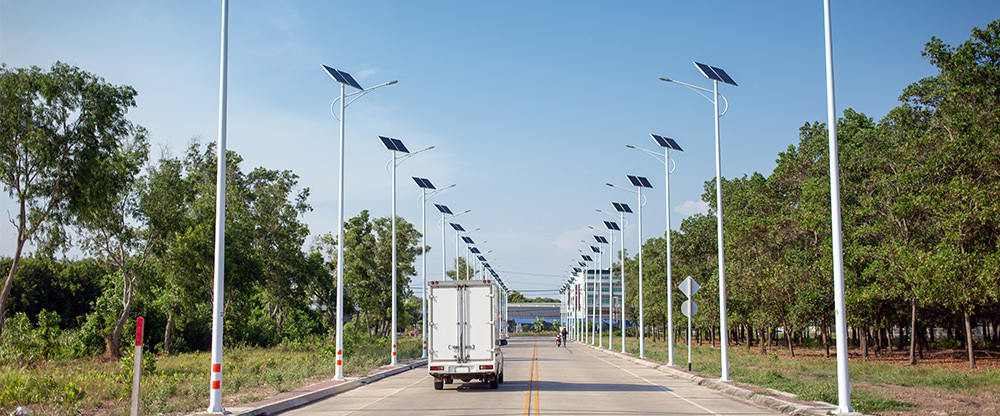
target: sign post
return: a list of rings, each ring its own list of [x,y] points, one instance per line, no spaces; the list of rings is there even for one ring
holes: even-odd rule
[[[692,370],[691,361],[691,333],[692,329],[691,324],[691,317],[697,313],[697,305],[694,301],[690,299],[700,288],[700,285],[695,282],[689,275],[686,279],[679,284],[679,289],[688,299],[683,302],[681,306],[681,311],[688,318],[687,333],[688,372]]]
[[[130,416],[139,416],[139,402],[141,381],[142,365],[142,359],[144,327],[144,317],[138,317],[136,323],[135,345],[134,358],[134,366],[133,371],[131,407]]]

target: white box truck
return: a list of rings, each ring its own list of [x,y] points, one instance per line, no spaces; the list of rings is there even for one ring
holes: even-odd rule
[[[503,323],[501,319],[499,285],[493,280],[460,280],[456,281],[430,281],[428,287],[428,372],[434,379],[434,389],[441,390],[444,384],[450,384],[455,380],[469,381],[478,380],[488,383],[491,389],[497,389],[503,381],[503,357],[500,346],[507,344],[500,336]]]

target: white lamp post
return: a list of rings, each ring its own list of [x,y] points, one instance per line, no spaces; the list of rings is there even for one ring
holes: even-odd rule
[[[455,186],[455,183],[444,188],[436,189],[429,179],[413,177],[414,180],[421,189],[420,201],[422,221],[421,237],[422,241],[422,275],[421,310],[422,332],[422,358],[427,358],[427,323],[426,318],[427,312],[426,303],[428,290],[427,285],[427,280],[426,253],[423,251],[426,250],[426,200],[440,192]]]
[[[850,402],[850,384],[847,348],[846,310],[845,299],[845,288],[843,272],[843,261],[838,159],[836,125],[836,112],[834,90],[832,30],[830,4],[829,0],[824,0],[825,12],[826,66],[830,167],[831,204],[832,224],[835,308],[836,339],[837,349],[838,398],[838,413],[850,413],[854,411]]]
[[[389,162],[391,165],[392,188],[391,206],[391,261],[392,265],[391,280],[392,295],[391,304],[391,322],[390,326],[391,334],[391,360],[390,365],[398,365],[397,356],[397,267],[396,207],[396,182],[395,177],[396,167],[404,161],[416,154],[434,148],[432,146],[410,153],[400,140],[383,136],[379,136],[379,138],[388,150],[392,151],[392,158]],[[399,156],[400,151],[405,155]]]
[[[623,225],[620,229],[622,253],[621,274],[621,298],[620,315],[622,331],[621,340],[621,352],[626,354],[626,328],[625,307],[626,285],[624,259],[625,261],[624,234],[625,224],[624,213],[633,213],[627,204],[614,202],[612,204],[620,215],[620,220]],[[625,188],[617,188],[631,192],[633,191]],[[608,184],[609,185],[614,187],[614,185]]]
[[[639,247],[638,255],[639,309],[639,354],[640,358],[645,358],[644,349],[644,339],[645,335],[644,328],[644,316],[643,312],[644,308],[643,283],[644,278],[642,257],[643,251],[642,228],[642,211],[641,209],[644,204],[641,191],[642,188],[652,188],[647,178],[630,175],[626,175],[632,185],[636,187],[636,191],[618,187],[611,184],[606,184],[609,186],[636,193],[638,198],[638,225]]]
[[[228,27],[228,0],[222,0],[222,22],[220,72],[220,96],[219,127],[217,151],[216,228],[215,238],[213,304],[212,327],[212,340],[210,386],[210,402],[207,412],[212,413],[225,413],[222,403],[221,387],[222,373],[223,343],[223,326],[224,285],[225,229],[226,167],[227,97]]]
[[[626,147],[642,151],[650,155],[664,163],[665,167],[666,221],[666,254],[667,294],[668,314],[667,318],[668,328],[668,361],[667,365],[675,366],[674,358],[673,303],[672,297],[673,289],[672,279],[671,248],[671,236],[670,227],[671,223],[670,212],[669,176],[672,171],[669,166],[669,150],[672,149],[682,151],[679,145],[673,139],[653,134],[650,135],[660,146],[664,148],[664,153],[661,160],[661,155],[649,150],[630,145],[626,145]]]
[[[345,109],[359,98],[378,88],[397,83],[395,80],[365,89],[360,86],[348,73],[334,69],[326,65],[322,65],[326,73],[340,84],[340,97],[331,104],[331,114],[340,121],[339,160],[338,205],[338,230],[337,269],[336,273],[337,285],[336,336],[336,362],[334,380],[343,380],[343,269],[344,260],[343,256],[344,232],[344,196],[345,148],[344,144],[345,124]],[[350,86],[359,90],[345,95],[345,86]],[[340,115],[333,109],[338,100],[340,104]],[[351,98],[350,102],[346,102],[346,98]]]
[[[695,62],[695,66],[708,78],[713,81],[714,89],[710,90],[667,78],[660,78],[660,80],[678,84],[698,93],[713,103],[714,107],[716,170],[717,200],[717,234],[719,281],[720,338],[721,344],[721,381],[731,381],[729,376],[728,339],[724,258],[723,215],[721,184],[721,168],[719,119],[728,109],[728,100],[718,92],[718,85],[719,81],[730,85],[737,86],[731,77],[722,69]],[[726,102],[726,107],[720,115],[719,109],[719,96]],[[710,98],[706,93],[712,93],[715,98]]]
[[[622,232],[622,242],[623,240],[623,232],[617,223],[610,221],[603,221],[609,232],[608,245],[609,243],[609,296],[609,341],[608,348],[612,350],[613,336],[613,311],[614,307],[613,284],[613,232],[617,230]],[[614,214],[598,209],[596,211],[614,217]],[[623,318],[620,324],[623,336],[625,329]],[[622,278],[622,293],[624,297],[624,278]],[[623,213],[621,213],[621,219],[624,223]],[[622,265],[622,273],[624,273],[624,265]],[[622,257],[624,258],[624,253]]]

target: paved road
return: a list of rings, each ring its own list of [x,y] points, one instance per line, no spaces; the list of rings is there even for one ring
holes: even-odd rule
[[[780,414],[727,396],[714,390],[671,377],[661,372],[573,343],[567,348],[557,348],[551,337],[513,337],[505,349],[505,381],[498,390],[490,390],[485,383],[457,381],[439,391],[433,390],[433,380],[423,368],[418,368],[283,414],[288,416],[333,415],[559,415],[640,415],[657,414],[680,415],[776,415]]]

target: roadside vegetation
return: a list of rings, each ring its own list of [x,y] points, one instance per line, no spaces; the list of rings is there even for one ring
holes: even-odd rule
[[[903,350],[890,355],[863,361],[853,350],[849,358],[852,389],[851,402],[856,411],[868,414],[887,415],[922,415],[937,412],[941,414],[992,415],[1000,408],[1000,357],[994,355],[982,358],[980,368],[970,369],[963,363],[961,350],[943,350],[914,366],[909,366],[899,360],[907,353]],[[834,404],[838,403],[836,357],[826,357],[822,347],[815,345],[804,347],[793,357],[784,349],[778,348],[762,354],[758,349],[738,345],[730,347],[730,376],[734,383],[794,394],[798,400],[827,402]],[[706,344],[692,343],[692,372],[707,378],[721,377],[720,347]],[[647,358],[664,363],[668,361],[667,342],[647,339],[645,345]],[[687,345],[679,339],[674,352],[675,364],[685,370],[687,366]],[[627,351],[638,356],[638,342],[636,338],[627,338]],[[776,394],[763,390],[761,394]]]
[[[18,406],[28,407],[37,415],[128,415],[131,394],[132,356],[126,355],[119,361],[85,360],[51,360],[32,367],[0,367],[0,410],[4,415]],[[223,399],[226,407],[253,402],[304,386],[332,379],[335,367],[335,358],[328,337],[309,337],[301,340],[285,342],[273,347],[264,348],[247,346],[227,348],[224,354]],[[170,355],[144,354],[144,374],[142,386],[141,414],[181,415],[203,410],[208,407],[209,354],[195,351]],[[360,376],[390,362],[390,351],[387,340],[349,331],[344,343],[348,354],[345,358],[344,371],[348,377]],[[401,362],[420,356],[420,338],[399,337],[398,355]]]

